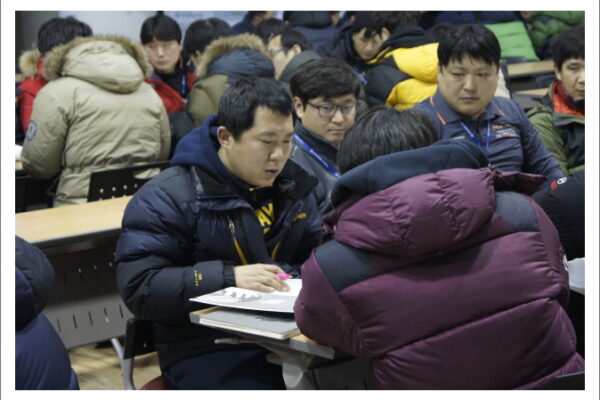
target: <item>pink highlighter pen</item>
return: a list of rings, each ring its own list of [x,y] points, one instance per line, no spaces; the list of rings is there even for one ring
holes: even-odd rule
[[[294,276],[287,274],[281,274],[280,273],[276,274],[280,279],[284,279],[283,280],[292,278]]]

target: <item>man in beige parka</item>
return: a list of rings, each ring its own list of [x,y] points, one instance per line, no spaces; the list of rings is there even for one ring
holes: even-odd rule
[[[50,179],[57,176],[59,180],[53,206],[59,206],[86,202],[90,176],[94,171],[146,163],[168,159],[171,138],[167,114],[162,102],[151,86],[143,81],[151,68],[141,47],[128,39],[115,36],[95,36],[84,38],[78,38],[64,45],[55,48],[44,58],[44,72],[49,82],[38,94],[34,103],[32,115],[21,155],[24,169],[36,179]]]

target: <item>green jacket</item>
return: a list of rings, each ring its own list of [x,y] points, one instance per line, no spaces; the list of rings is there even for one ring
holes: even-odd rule
[[[531,26],[529,33],[533,45],[538,53],[542,56],[545,45],[550,49],[551,43],[546,44],[547,40],[555,39],[558,34],[568,29],[576,26],[584,22],[584,11],[536,11],[528,18],[528,22]]]
[[[556,112],[555,113],[553,105],[552,84],[548,93],[543,99],[542,104],[530,110],[527,115],[531,122],[538,132],[539,137],[549,151],[559,164],[561,168],[566,175],[585,168],[585,118],[580,116]]]

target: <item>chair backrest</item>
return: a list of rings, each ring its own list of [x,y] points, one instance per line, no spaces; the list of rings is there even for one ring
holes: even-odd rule
[[[546,386],[546,390],[585,390],[585,371],[579,372],[557,376]]]
[[[147,182],[150,178],[145,179],[136,177],[140,173],[154,168],[158,168],[162,171],[170,166],[170,161],[162,161],[158,162],[120,168],[98,171],[91,173],[87,202],[126,196],[134,194],[143,184]]]
[[[16,176],[15,183],[15,212],[24,212],[27,208],[27,204],[29,185],[31,177],[28,175],[22,175]]]

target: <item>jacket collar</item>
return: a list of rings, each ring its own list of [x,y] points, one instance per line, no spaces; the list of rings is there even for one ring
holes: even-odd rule
[[[329,163],[337,169],[337,163],[336,161],[338,149],[326,140],[316,135],[306,128],[301,122],[297,122],[295,128],[295,134],[299,135],[310,147],[321,156],[325,158],[328,163]]]
[[[279,80],[285,82],[290,82],[293,75],[302,65],[311,60],[321,58],[318,53],[312,50],[303,51],[294,57],[286,66],[282,72]]]

